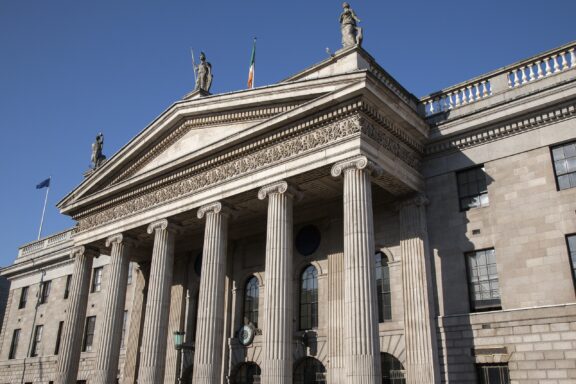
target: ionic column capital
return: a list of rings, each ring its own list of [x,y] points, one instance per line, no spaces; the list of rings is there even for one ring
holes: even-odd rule
[[[121,233],[120,233],[109,236],[106,240],[105,243],[106,247],[110,247],[115,243],[119,244],[123,244],[123,245],[132,247],[136,245],[136,239],[133,238],[129,236],[127,236]]]
[[[70,253],[70,258],[73,259],[80,256],[85,256],[98,257],[100,256],[100,252],[96,247],[85,245],[80,245],[82,246],[77,246],[72,249]]]
[[[202,219],[206,214],[211,212],[217,214],[229,216],[233,214],[233,209],[227,205],[218,201],[216,202],[209,203],[199,208],[197,214],[198,219]]]
[[[301,197],[302,193],[295,187],[285,181],[280,181],[263,186],[258,192],[258,197],[261,201],[265,199],[271,194],[286,194],[292,197],[297,199]]]
[[[157,221],[156,221],[149,224],[147,228],[147,232],[148,234],[152,234],[158,229],[163,230],[167,230],[170,232],[177,232],[179,229],[179,227],[167,219],[162,219]]]
[[[331,175],[334,177],[339,177],[344,171],[349,170],[363,170],[377,177],[382,174],[383,170],[377,164],[370,160],[365,156],[361,155],[335,163],[331,170]]]

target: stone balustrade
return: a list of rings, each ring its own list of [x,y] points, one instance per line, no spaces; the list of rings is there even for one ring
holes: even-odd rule
[[[477,102],[496,94],[520,87],[526,84],[540,80],[567,70],[576,69],[576,41],[566,45],[505,67],[470,80],[431,94],[420,99],[421,113],[426,117],[458,108]]]
[[[75,231],[73,228],[39,240],[34,242],[29,243],[19,248],[18,258],[24,257],[53,246],[58,244],[63,243],[71,239]]]

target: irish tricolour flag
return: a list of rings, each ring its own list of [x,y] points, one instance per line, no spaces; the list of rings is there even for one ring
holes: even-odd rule
[[[248,88],[254,88],[254,82],[255,62],[255,56],[256,38],[254,38],[252,51],[251,55],[249,72],[247,84]]]

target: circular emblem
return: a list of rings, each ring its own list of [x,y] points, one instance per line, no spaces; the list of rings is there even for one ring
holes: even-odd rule
[[[240,328],[240,329],[238,333],[238,338],[240,342],[241,345],[246,346],[250,345],[251,344],[253,340],[255,335],[255,331],[253,327],[250,325],[245,325]]]
[[[320,244],[321,240],[321,232],[316,226],[312,225],[306,225],[300,229],[296,236],[295,241],[295,246],[297,251],[303,256],[309,256],[313,254],[318,248]]]

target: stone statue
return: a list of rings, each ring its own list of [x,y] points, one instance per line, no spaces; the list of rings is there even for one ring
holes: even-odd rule
[[[103,162],[106,158],[103,154],[102,152],[104,140],[103,134],[99,133],[96,137],[95,141],[92,145],[91,165],[93,169],[97,169]]]
[[[340,16],[340,20],[342,37],[342,44],[344,48],[355,45],[361,45],[363,37],[362,32],[362,28],[358,27],[357,24],[360,20],[347,2],[342,3],[343,11]]]
[[[212,73],[211,65],[206,59],[204,52],[201,52],[200,57],[200,64],[196,67],[197,72],[196,85],[195,90],[201,90],[207,92],[209,92],[211,85],[213,76]]]

